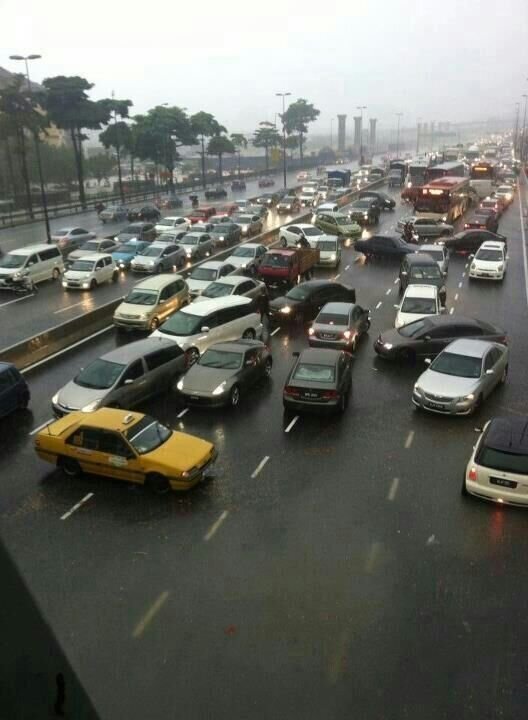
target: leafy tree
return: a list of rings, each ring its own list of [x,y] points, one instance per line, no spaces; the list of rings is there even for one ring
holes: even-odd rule
[[[297,132],[299,139],[299,146],[301,165],[303,162],[303,151],[305,140],[305,136],[308,130],[308,124],[316,120],[320,114],[319,110],[315,108],[313,104],[308,103],[305,99],[301,98],[289,105],[285,113],[281,115],[281,119],[285,126],[286,132],[290,135]]]
[[[129,109],[132,105],[131,100],[117,100],[113,99],[104,101],[114,120],[114,123],[108,126],[98,137],[106,149],[113,147],[116,151],[118,174],[118,182],[121,201],[124,202],[124,197],[122,181],[121,154],[121,150],[127,148],[127,142],[130,143],[130,129],[128,125],[123,119],[128,117]],[[116,119],[121,117],[120,122]]]
[[[210,155],[214,155],[218,156],[218,173],[220,182],[223,182],[222,160],[223,154],[234,154],[236,150],[235,146],[231,140],[225,135],[217,135],[212,137],[207,146],[207,153]]]
[[[46,143],[42,143],[40,147],[40,152],[43,171],[43,174],[47,182],[61,185],[72,186],[76,179],[76,168],[74,158],[70,148],[65,146],[55,147]],[[34,182],[38,182],[38,171],[36,159],[33,155],[30,164],[30,176]]]
[[[238,133],[232,133],[230,136],[231,141],[233,144],[236,150],[238,158],[238,175],[239,179],[241,170],[240,166],[241,162],[241,149],[245,149],[248,145],[248,141],[244,134]]]
[[[206,151],[205,144],[206,138],[210,138],[221,135],[223,133],[227,132],[226,128],[217,121],[212,114],[201,111],[190,117],[191,125],[196,136],[200,142],[201,148],[201,161],[202,183],[203,187],[206,188],[206,176],[205,159]]]
[[[68,132],[71,138],[76,164],[80,203],[86,208],[86,200],[84,186],[83,152],[82,143],[88,137],[83,133],[83,129],[99,130],[108,123],[111,115],[110,104],[112,100],[91,101],[87,94],[94,86],[85,79],[78,76],[56,76],[43,81],[46,92],[42,94],[42,103],[51,121],[58,127]]]
[[[290,159],[293,159],[294,151],[299,148],[299,137],[296,135],[290,135],[286,137],[285,146],[287,150],[290,150]]]
[[[99,186],[103,179],[107,178],[114,171],[116,163],[114,159],[107,153],[99,153],[90,157],[85,160],[86,171],[89,176],[97,179]]]
[[[144,160],[150,160],[164,167],[168,174],[168,179],[171,192],[173,191],[174,185],[173,175],[176,162],[179,160],[178,147],[197,144],[197,140],[189,118],[184,110],[176,106],[171,107],[157,106],[148,111],[147,115],[139,115],[135,117],[137,138],[136,147],[136,155]]]
[[[270,148],[281,146],[281,137],[273,123],[263,121],[255,132],[253,138],[252,143],[255,147],[264,148],[265,154],[265,161],[266,171],[269,171],[269,152]]]
[[[336,159],[336,154],[334,150],[330,147],[326,146],[321,149],[318,153],[318,161],[322,164],[330,164],[335,163]]]

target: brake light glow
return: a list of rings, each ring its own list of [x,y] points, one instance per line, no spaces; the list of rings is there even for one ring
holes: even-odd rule
[[[297,389],[290,386],[286,386],[284,389],[283,394],[288,396],[295,397],[299,397],[301,392]]]
[[[322,395],[323,399],[335,399],[339,396],[338,395],[337,391],[333,390],[327,390],[329,391],[325,391]]]
[[[475,467],[472,467],[469,472],[468,475],[468,479],[471,481],[476,482],[477,480],[477,471]]]

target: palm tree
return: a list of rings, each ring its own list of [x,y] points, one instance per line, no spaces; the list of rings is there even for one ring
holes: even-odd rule
[[[266,121],[260,122],[260,127],[255,131],[252,143],[255,147],[264,148],[265,154],[266,173],[269,171],[269,150],[273,147],[279,147],[281,144],[281,137],[274,124]]]
[[[216,135],[208,142],[207,153],[210,155],[214,155],[218,156],[218,169],[219,181],[223,182],[222,159],[223,154],[234,154],[236,150],[235,146],[231,140],[225,135]]]
[[[241,167],[240,168],[241,161],[241,148],[246,149],[248,145],[248,141],[244,134],[238,133],[232,133],[230,136],[231,141],[235,147],[237,151],[238,159],[238,176],[240,179]]]
[[[205,190],[206,184],[206,178],[205,157],[206,153],[205,142],[206,138],[212,138],[220,135],[228,130],[217,121],[212,114],[201,111],[190,117],[191,126],[196,136],[200,141],[201,149],[200,156],[201,154],[202,185]]]

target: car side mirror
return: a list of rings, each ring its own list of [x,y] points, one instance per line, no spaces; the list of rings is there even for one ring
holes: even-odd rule
[[[400,275],[401,274],[403,276],[407,276],[408,273],[405,271],[401,271]]]
[[[426,358],[425,357],[424,362],[426,365],[430,365],[432,361],[431,358]]]
[[[473,253],[469,255],[469,259],[473,259],[475,256]]]
[[[447,271],[443,271],[442,275],[443,275],[444,278],[446,278],[448,274],[448,272]]]
[[[493,375],[494,374],[494,370],[493,369],[489,369],[485,371],[485,374],[489,376],[489,375]]]
[[[210,329],[208,326],[202,326],[201,328],[201,332],[206,333],[208,333]]]
[[[134,381],[135,380],[128,378],[130,379],[125,379],[124,384],[125,385],[129,385],[133,383]]]
[[[300,356],[300,352],[296,351],[292,353],[292,357],[298,358]]]
[[[254,363],[254,361],[250,359],[249,359],[245,361],[244,365],[247,366],[252,366]]]

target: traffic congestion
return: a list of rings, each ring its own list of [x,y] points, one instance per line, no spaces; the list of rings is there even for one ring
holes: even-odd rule
[[[433,161],[432,157],[380,159],[369,167],[307,172],[265,194],[208,198],[176,210],[145,206],[135,213],[119,207],[102,210],[92,228],[64,224],[53,236],[55,242],[8,249],[0,260],[0,284],[24,279],[22,291],[0,303],[5,347],[114,302],[106,327],[28,367],[0,366],[10,394],[3,404],[4,535],[16,548],[20,564],[32,565],[35,546],[24,543],[28,532],[47,545],[41,557],[57,572],[74,569],[70,590],[79,601],[64,617],[59,602],[66,579],[53,590],[37,572],[32,582],[51,619],[65,637],[74,623],[83,679],[108,712],[133,713],[134,693],[117,701],[107,691],[125,664],[131,685],[145,682],[131,637],[141,636],[145,655],[154,658],[167,627],[189,623],[176,648],[195,667],[187,688],[173,681],[170,663],[158,665],[156,684],[187,707],[206,708],[197,674],[223,662],[226,638],[239,643],[229,668],[216,671],[228,683],[257,645],[269,660],[282,642],[304,659],[315,688],[295,692],[297,710],[310,704],[322,711],[346,670],[343,659],[352,639],[367,652],[373,636],[383,636],[389,646],[394,630],[390,607],[418,564],[423,574],[420,588],[409,589],[407,627],[416,627],[415,651],[419,656],[435,643],[453,643],[463,633],[469,658],[481,648],[475,622],[449,627],[452,594],[469,615],[479,590],[468,585],[475,564],[491,566],[497,540],[514,538],[523,557],[525,516],[498,505],[528,506],[527,358],[526,187],[507,140],[495,164],[484,154],[492,145],[483,142],[474,161],[467,160],[461,147],[455,161]],[[407,677],[401,651],[390,646],[384,658],[349,660],[362,690],[374,669],[405,685],[424,682],[427,676]],[[306,572],[323,574],[337,568],[333,583],[318,596],[298,597]],[[311,624],[324,628],[328,639],[311,652],[303,632]],[[321,542],[312,564],[303,554],[307,522]],[[453,560],[447,585],[440,587],[435,576],[442,551]],[[430,595],[444,598],[438,618],[420,615],[420,606]],[[114,643],[99,664],[93,626]],[[360,576],[366,578],[366,595],[350,604],[349,587]],[[90,599],[94,572],[105,601]],[[161,596],[163,622],[147,614]],[[454,677],[451,691],[462,695],[467,682]],[[224,709],[237,697],[231,688],[219,702]],[[259,591],[269,598],[275,614],[260,605]],[[424,702],[428,683],[416,693]],[[383,712],[380,697],[371,706]]]

